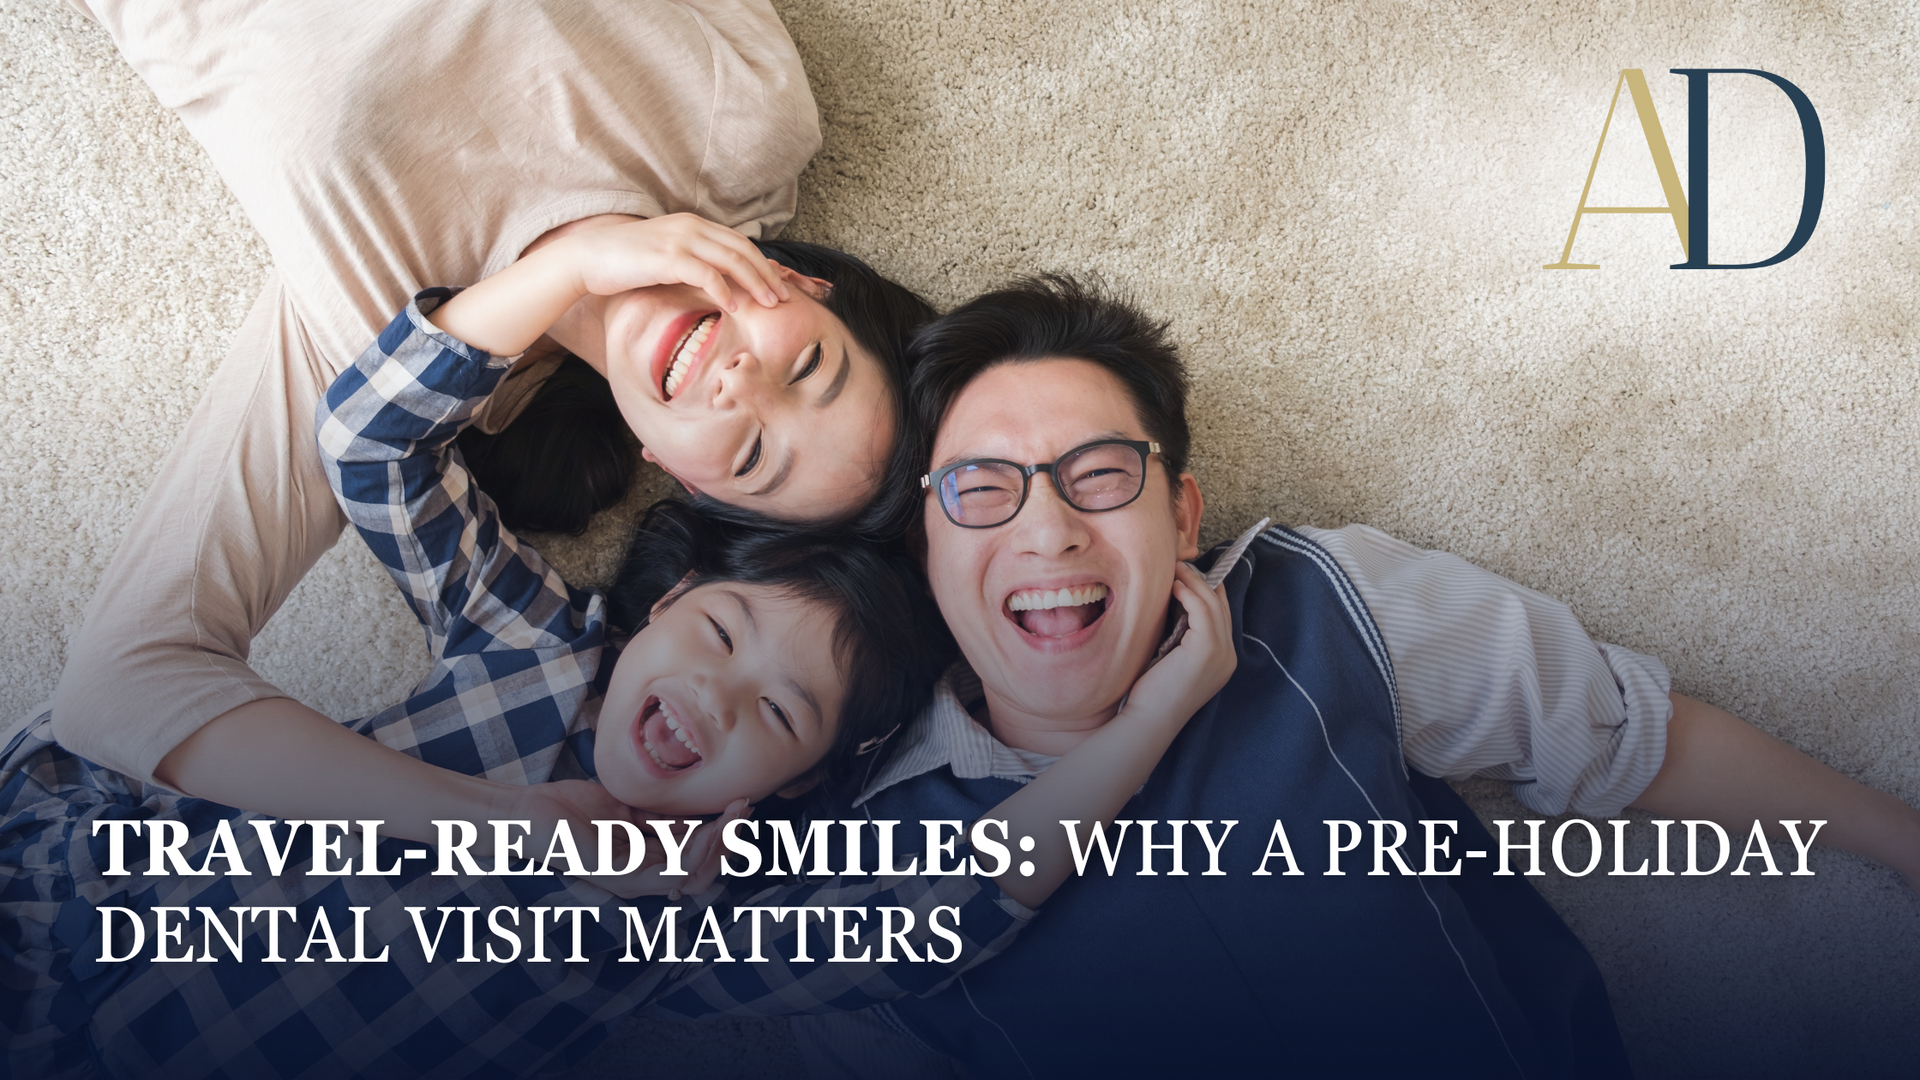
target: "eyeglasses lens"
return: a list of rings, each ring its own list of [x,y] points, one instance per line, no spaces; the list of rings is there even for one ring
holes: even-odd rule
[[[939,495],[946,513],[953,522],[966,527],[985,527],[1002,523],[1014,516],[1020,504],[1024,478],[1020,470],[1001,464],[984,463],[966,465],[949,472],[941,478]]]
[[[1141,493],[1144,475],[1144,462],[1139,452],[1132,447],[1118,443],[1101,443],[1081,449],[1061,461],[1056,472],[1061,490],[1067,494],[1068,501],[1080,509],[1092,511],[1112,509],[1130,502]]]

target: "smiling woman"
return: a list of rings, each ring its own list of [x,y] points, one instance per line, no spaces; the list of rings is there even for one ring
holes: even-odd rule
[[[775,255],[837,288],[822,301],[754,249],[793,216],[797,175],[819,144],[817,112],[797,55],[776,13],[761,0],[549,0],[540,4],[216,1],[183,6],[91,0],[81,6],[204,148],[268,247],[275,269],[104,573],[55,694],[54,724],[64,745],[134,777],[160,779],[167,756],[207,724],[297,707],[249,665],[252,641],[345,524],[313,447],[316,398],[409,298],[425,286],[469,284],[558,250],[603,251],[603,235],[642,219],[700,248],[673,265],[725,252],[726,270],[696,269],[698,289],[667,275],[662,293],[624,296],[590,265],[582,273],[606,294],[583,289],[550,313],[559,343],[518,362],[465,441],[485,486],[506,500],[509,521],[570,532],[623,491],[633,473],[630,425],[653,456],[712,501],[764,517],[814,522],[858,514],[890,466],[902,382],[898,340],[931,309],[851,258],[792,244]],[[714,316],[701,343],[709,358],[683,372],[670,396],[651,366],[704,317]],[[578,364],[553,363],[566,348],[601,368],[612,384]],[[726,281],[756,280],[740,307]],[[668,341],[667,321],[695,316]]]

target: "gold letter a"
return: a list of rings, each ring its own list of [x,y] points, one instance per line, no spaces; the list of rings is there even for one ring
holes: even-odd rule
[[[1685,254],[1688,243],[1688,206],[1642,71],[1638,69],[1623,69],[1613,95],[1589,172],[1560,261],[1542,267],[1546,269],[1597,269],[1599,264],[1572,264],[1568,259],[1583,215],[1599,213],[1643,214],[1669,214],[1673,220]],[[1622,85],[1629,89],[1668,204],[1658,207],[1589,207],[1587,200]]]

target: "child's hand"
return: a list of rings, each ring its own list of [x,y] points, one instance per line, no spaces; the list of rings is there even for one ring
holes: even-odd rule
[[[1184,562],[1177,564],[1172,596],[1184,607],[1189,624],[1178,646],[1146,671],[1131,688],[1119,717],[1142,716],[1182,726],[1224,686],[1238,665],[1233,639],[1231,613],[1223,587],[1208,588],[1203,574]]]
[[[752,242],[734,230],[692,214],[683,213],[579,231],[565,238],[567,255],[586,294],[611,295],[637,288],[666,284],[687,284],[701,289],[726,311],[735,311],[734,284],[764,306],[771,307],[790,296],[781,268],[761,254]]]

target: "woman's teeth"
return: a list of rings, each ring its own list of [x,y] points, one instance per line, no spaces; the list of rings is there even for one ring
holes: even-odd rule
[[[699,321],[677,348],[663,381],[663,391],[670,400],[676,392],[718,319],[718,314],[710,314]]]
[[[1079,607],[1104,599],[1109,593],[1108,587],[1102,584],[1094,584],[1056,590],[1022,590],[1011,595],[1006,603],[1010,611],[1029,611],[1048,610],[1060,607]]]

